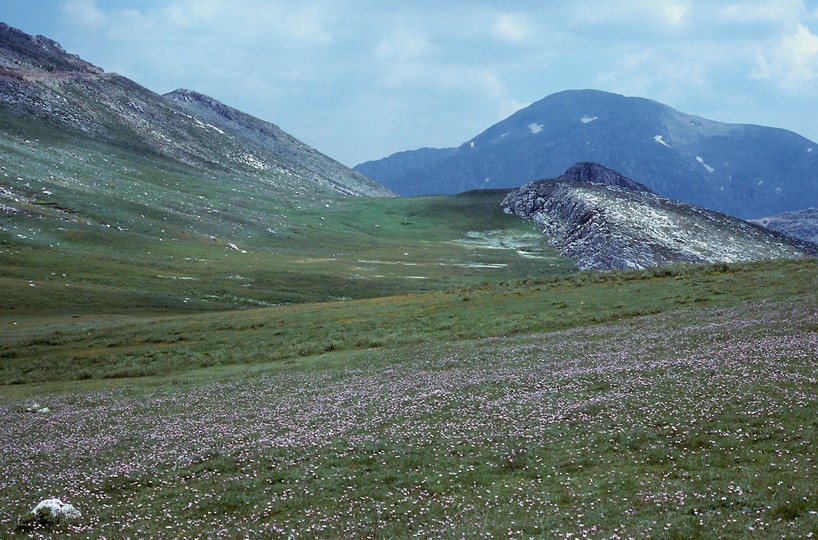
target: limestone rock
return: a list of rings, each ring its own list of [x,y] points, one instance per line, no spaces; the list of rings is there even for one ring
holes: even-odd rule
[[[565,257],[576,259],[580,270],[638,269],[678,263],[724,263],[779,258],[793,258],[818,255],[818,247],[730,216],[659,196],[638,183],[598,164],[580,163],[567,170],[564,176],[532,182],[510,192],[502,203],[505,212],[534,220]]]
[[[34,516],[38,515],[44,510],[50,513],[51,517],[58,519],[67,519],[69,520],[81,518],[81,513],[72,505],[64,502],[59,499],[53,498],[51,499],[46,499],[37,504],[31,512]]]

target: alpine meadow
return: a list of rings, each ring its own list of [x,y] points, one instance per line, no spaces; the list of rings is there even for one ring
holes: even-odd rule
[[[563,174],[520,177],[515,186],[404,198],[277,128],[191,89],[161,95],[70,54],[54,41],[0,25],[0,538],[809,538],[818,535],[818,249],[806,233],[799,239],[682,201],[672,201],[604,165],[580,163]],[[396,172],[399,159],[372,165],[404,181],[418,172]],[[466,145],[444,165],[468,172]],[[674,139],[646,131],[645,153]],[[564,129],[532,130],[525,115],[516,122],[527,137]],[[448,169],[421,168],[438,182]],[[753,194],[753,215],[765,199],[767,192]],[[788,136],[792,148],[811,142]]]

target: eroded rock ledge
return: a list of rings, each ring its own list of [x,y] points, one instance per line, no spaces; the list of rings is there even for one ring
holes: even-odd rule
[[[576,259],[581,270],[637,269],[677,263],[706,263],[746,261],[779,258],[792,258],[818,255],[818,247],[730,216],[659,196],[644,185],[596,163],[579,163],[569,168],[562,177],[532,182],[510,192],[501,204],[505,212],[534,220],[565,257]]]

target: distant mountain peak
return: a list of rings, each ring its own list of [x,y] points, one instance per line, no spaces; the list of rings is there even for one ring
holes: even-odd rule
[[[818,144],[790,131],[746,124],[727,124],[684,113],[656,101],[595,90],[566,90],[548,96],[518,111],[457,147],[448,149],[400,152],[386,158],[357,165],[356,169],[402,195],[446,194],[477,189],[506,188],[520,185],[538,178],[555,178],[576,162],[602,163],[664,195],[744,218],[764,216],[800,209],[818,200]]]

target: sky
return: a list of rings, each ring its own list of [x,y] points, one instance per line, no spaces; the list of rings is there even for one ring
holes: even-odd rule
[[[69,51],[109,72],[117,72],[160,94],[179,88],[193,89],[278,126],[315,148],[349,166],[413,148],[457,146],[520,109],[557,91],[590,88],[657,100],[680,111],[723,122],[760,124],[791,130],[818,142],[818,0],[448,0],[138,0],[1,0],[0,20],[27,33],[52,38]]]

